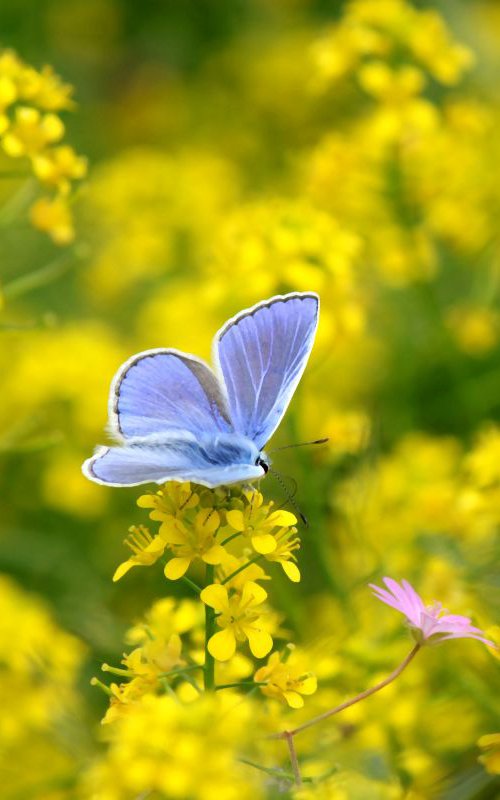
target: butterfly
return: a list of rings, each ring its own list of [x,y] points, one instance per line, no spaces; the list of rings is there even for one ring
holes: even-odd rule
[[[111,384],[109,403],[109,426],[118,446],[101,447],[82,465],[83,473],[94,482],[117,487],[133,486],[151,482],[190,481],[212,488],[261,478],[268,472],[270,461],[263,448],[278,426],[290,402],[307,363],[313,344],[319,316],[319,296],[311,292],[294,292],[261,302],[231,318],[215,336],[213,344],[214,371],[199,358],[173,349],[151,349],[134,355],[121,366]]]

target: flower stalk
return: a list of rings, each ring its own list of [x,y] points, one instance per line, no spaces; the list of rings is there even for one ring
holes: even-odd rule
[[[215,609],[208,605],[205,605],[205,655],[204,678],[204,685],[205,691],[213,691],[215,687],[215,660],[209,651],[208,646],[209,641],[214,634],[215,622]],[[211,585],[214,581],[214,576],[215,570],[214,565],[206,564],[205,579],[206,586]]]
[[[295,785],[299,786],[302,785],[302,779],[296,751],[294,744],[294,737],[301,732],[326,719],[350,707],[372,695],[384,688],[396,679],[403,672],[413,659],[421,648],[421,645],[417,643],[397,668],[386,678],[374,686],[365,690],[354,697],[315,717],[294,729],[271,735],[268,739],[284,739],[287,743],[292,769],[295,779]]]
[[[384,688],[396,679],[403,672],[413,659],[421,648],[421,645],[417,643],[397,668],[386,678],[374,686],[365,690],[354,697],[315,717],[290,731],[284,731],[280,733],[271,735],[269,738],[274,739],[287,739],[295,736],[299,733],[363,700]]]

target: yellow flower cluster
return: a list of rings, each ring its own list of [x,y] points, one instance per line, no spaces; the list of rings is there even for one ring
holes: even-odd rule
[[[303,696],[313,695],[317,689],[317,680],[314,674],[302,671],[299,664],[295,663],[294,654],[292,650],[292,658],[288,652],[285,658],[280,657],[280,653],[274,652],[269,658],[266,666],[262,667],[256,672],[254,677],[255,681],[263,684],[262,692],[269,697],[280,699],[284,698],[291,708],[302,708],[304,704]]]
[[[460,80],[464,72],[473,62],[473,55],[469,48],[454,41],[442,17],[436,10],[419,10],[405,0],[354,0],[348,4],[340,24],[324,36],[314,47],[314,56],[322,83],[329,85],[365,66],[369,66],[369,72],[363,72],[368,89],[375,95],[386,96],[399,89],[403,96],[413,94],[422,88],[423,78],[414,64],[427,71],[434,80],[445,85],[454,85]],[[391,83],[391,72],[386,62],[403,63],[397,79]]]
[[[90,769],[85,781],[89,797],[95,797],[101,800],[122,800],[149,794],[163,798],[203,800],[257,800],[264,797],[264,791],[257,771],[238,761],[238,754],[243,758],[252,739],[255,721],[254,705],[250,702],[242,703],[230,694],[221,693],[216,695],[207,694],[192,703],[181,704],[174,697],[149,695],[106,730],[109,743],[106,755]]]
[[[118,567],[113,580],[118,580],[134,566],[155,564],[167,551],[170,555],[164,567],[165,576],[170,580],[182,579],[190,567],[203,563],[215,569],[209,572],[219,580],[204,587],[200,595],[201,601],[217,612],[216,623],[222,630],[212,635],[208,644],[209,653],[219,661],[227,661],[234,656],[237,644],[248,640],[251,652],[257,659],[266,656],[274,643],[265,622],[267,593],[256,581],[268,578],[261,564],[279,562],[290,581],[301,581],[295,553],[300,546],[294,514],[285,510],[273,510],[273,502],[265,504],[261,493],[255,489],[210,490],[184,483],[168,483],[155,494],[141,496],[138,500],[139,507],[151,509],[150,518],[161,523],[155,537],[143,526],[133,528],[126,542],[133,552],[132,556]]]
[[[261,797],[262,785],[255,770],[244,770],[239,762],[251,764],[255,753],[259,760],[273,758],[273,749],[262,735],[255,735],[257,721],[263,731],[276,730],[281,724],[282,709],[301,709],[305,698],[317,690],[316,676],[305,669],[306,655],[289,644],[282,655],[276,650],[251,679],[252,664],[248,659],[235,657],[230,664],[217,664],[216,676],[231,683],[217,683],[217,693],[202,693],[204,613],[200,600],[165,598],[154,603],[143,619],[126,632],[126,642],[135,648],[123,656],[121,667],[102,665],[102,670],[117,678],[108,686],[93,677],[92,682],[109,694],[110,704],[103,721],[103,734],[108,743],[107,754],[96,762],[84,784],[89,795],[121,799],[129,793],[156,790],[161,796],[185,798],[187,791],[194,798],[236,797],[236,791],[247,797]],[[235,617],[247,599],[246,614],[250,645],[256,641],[249,617],[260,597],[248,598],[253,592],[264,592],[255,582],[245,581],[240,602],[235,595],[230,601]],[[269,775],[276,773],[276,781],[291,779],[289,773],[277,768],[269,768]],[[208,773],[204,762],[216,748],[217,755]],[[218,584],[202,591],[215,594],[214,589],[227,593],[224,586]],[[222,689],[246,690],[246,697]],[[259,702],[253,695],[258,686],[263,691]],[[198,775],[194,767],[195,762],[203,772]]]
[[[107,687],[95,677],[92,682],[105,690],[110,695],[110,706],[103,720],[107,724],[112,723],[129,713],[130,709],[148,695],[154,696],[164,694],[167,687],[175,687],[182,697],[182,691],[204,666],[191,659],[188,663],[183,653],[183,637],[187,638],[202,627],[203,613],[200,604],[187,599],[177,602],[170,598],[166,598],[153,604],[142,621],[128,631],[126,639],[128,644],[137,645],[133,650],[125,654],[119,667],[114,667],[107,664],[102,665],[102,671],[122,678],[120,683],[114,682]]]
[[[500,775],[500,733],[483,735],[479,740],[478,744],[485,752],[480,758],[480,760],[484,765],[488,772],[496,775]]]
[[[77,766],[76,753],[70,750],[71,730],[77,735],[81,735],[81,704],[76,691],[76,682],[85,652],[83,645],[74,637],[61,630],[55,623],[41,600],[24,592],[3,574],[0,578],[0,669],[2,676],[0,684],[0,698],[3,710],[0,722],[0,771],[2,775],[2,793],[7,797],[30,797],[36,792],[50,797],[51,787],[71,781]],[[19,770],[19,753],[31,753],[29,770]]]
[[[73,108],[72,87],[62,82],[50,66],[37,70],[24,62],[12,51],[5,50],[0,53],[0,147],[9,159],[27,159],[34,176],[43,187],[50,190],[52,194],[41,197],[32,205],[30,212],[31,221],[35,227],[49,234],[55,243],[63,246],[74,239],[74,229],[70,205],[74,183],[85,177],[87,169],[86,159],[76,154],[71,146],[63,143],[65,129],[60,113]]]

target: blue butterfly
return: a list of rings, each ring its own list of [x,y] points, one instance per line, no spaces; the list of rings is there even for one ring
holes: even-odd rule
[[[215,336],[213,347],[214,372],[200,359],[173,349],[151,349],[133,356],[122,365],[112,382],[109,403],[110,429],[119,442],[119,446],[98,448],[95,455],[83,463],[83,472],[89,479],[102,484],[121,487],[138,485],[149,482],[190,481],[212,488],[219,486],[258,479],[267,473],[270,461],[262,449],[281,421],[305,368],[314,340],[319,314],[319,297],[314,293],[295,292],[263,301],[231,318]]]

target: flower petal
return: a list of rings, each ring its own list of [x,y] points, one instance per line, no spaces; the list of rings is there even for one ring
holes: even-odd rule
[[[310,675],[301,681],[300,688],[301,694],[306,695],[310,695],[316,692],[317,688],[317,679],[315,675]]]
[[[273,552],[277,548],[277,544],[275,538],[270,534],[259,534],[251,537],[251,541],[255,551],[261,554],[265,555]]]
[[[221,564],[224,560],[226,553],[225,549],[220,545],[216,544],[206,551],[202,557],[202,560],[206,563],[212,565],[216,565]]]
[[[213,533],[220,526],[220,517],[218,512],[211,508],[202,509],[197,515],[196,520],[196,525],[202,528],[205,533]]]
[[[296,564],[292,561],[282,561],[281,565],[285,573],[289,579],[293,582],[300,582],[301,578],[300,571]]]
[[[225,661],[229,659],[233,656],[236,649],[236,642],[233,630],[231,628],[227,628],[213,635],[208,642],[208,649],[211,655],[218,661]]]
[[[226,517],[227,521],[230,526],[235,530],[242,533],[245,529],[245,523],[244,516],[241,510],[234,509],[226,512]]]
[[[304,704],[304,700],[299,693],[292,691],[284,691],[283,695],[286,701],[290,707],[295,709],[302,708]]]
[[[187,533],[183,525],[174,519],[170,519],[169,521],[163,522],[159,529],[159,534],[163,540],[165,542],[169,544],[186,544]]]
[[[267,632],[257,628],[251,627],[244,627],[244,631],[247,636],[251,652],[257,658],[262,658],[266,656],[272,648],[273,642],[271,635]]]
[[[200,595],[201,601],[218,611],[223,611],[227,609],[228,605],[228,593],[226,588],[219,584],[211,584],[203,589]]]
[[[243,606],[249,605],[251,606],[260,604],[266,600],[267,596],[267,592],[258,584],[252,581],[248,581],[244,586],[242,591],[241,604]]]
[[[157,504],[158,499],[156,495],[151,494],[147,494],[139,497],[136,501],[137,506],[144,508],[155,508]]]
[[[137,566],[137,562],[136,562],[131,559],[129,559],[118,566],[112,578],[113,582],[120,580],[132,567]]]
[[[297,524],[297,520],[296,516],[292,513],[288,511],[284,510],[278,510],[271,513],[267,519],[267,524],[274,525],[289,527]]]
[[[165,576],[170,580],[176,580],[184,576],[191,562],[191,559],[187,557],[180,557],[178,558],[173,558],[165,565],[164,572]]]

